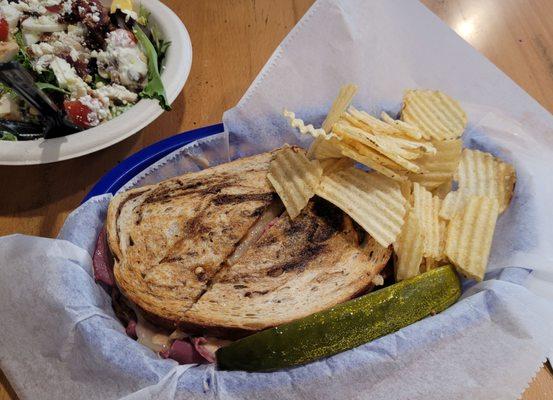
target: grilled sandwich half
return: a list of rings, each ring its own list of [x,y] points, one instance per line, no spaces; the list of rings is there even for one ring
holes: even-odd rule
[[[152,322],[192,333],[215,335],[224,338],[234,338],[300,318],[348,300],[370,288],[375,277],[385,266],[391,255],[390,249],[383,248],[356,226],[347,215],[322,199],[315,198],[295,220],[291,221],[266,177],[273,153],[265,153],[168,180],[155,185],[132,190],[116,196],[110,204],[107,222],[108,242],[115,259],[114,272],[116,282],[123,295]]]

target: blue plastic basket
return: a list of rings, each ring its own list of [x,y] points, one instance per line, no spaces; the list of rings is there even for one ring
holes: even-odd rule
[[[95,196],[110,193],[114,194],[116,192],[131,179],[154,163],[177,149],[194,141],[223,132],[224,128],[223,124],[216,124],[175,135],[153,144],[130,156],[104,175],[85,197],[83,203]]]

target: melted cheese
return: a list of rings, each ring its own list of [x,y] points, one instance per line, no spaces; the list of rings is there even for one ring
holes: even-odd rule
[[[267,209],[254,225],[250,229],[246,235],[239,244],[231,256],[226,261],[229,266],[236,264],[250,246],[258,240],[264,232],[268,225],[276,218],[282,214],[284,207],[281,202],[273,202]]]

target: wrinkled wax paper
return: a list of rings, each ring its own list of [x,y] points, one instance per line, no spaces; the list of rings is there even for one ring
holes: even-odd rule
[[[471,117],[466,139],[467,145],[493,152],[516,164],[519,179],[512,207],[500,217],[486,281],[479,284],[465,281],[463,298],[449,310],[360,347],[302,367],[271,373],[221,372],[212,365],[178,366],[174,361],[162,359],[127,336],[112,311],[108,295],[93,281],[91,256],[111,195],[95,197],[72,213],[56,240],[16,235],[0,239],[0,366],[21,398],[90,399],[262,399],[517,399],[552,349],[553,303],[546,298],[551,291],[552,251],[546,242],[551,235],[549,204],[553,204],[553,196],[547,161],[553,155],[552,117],[505,76],[439,22],[429,11],[415,1],[329,1],[317,1],[277,50],[238,106],[225,115],[226,132],[180,149],[131,180],[126,188],[157,182],[162,179],[290,143],[308,144],[308,140],[297,136],[278,115],[283,107],[290,107],[309,122],[320,123],[340,85],[351,82],[357,83],[361,91],[353,103],[369,111],[399,111],[403,88],[424,87],[444,90],[462,101]]]

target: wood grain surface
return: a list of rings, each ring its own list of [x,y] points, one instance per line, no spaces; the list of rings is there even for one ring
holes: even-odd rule
[[[83,197],[99,178],[119,162],[143,147],[176,133],[220,122],[224,111],[236,104],[276,47],[311,5],[311,0],[164,0],[181,17],[188,29],[192,40],[194,56],[191,74],[183,92],[174,103],[174,111],[165,114],[142,132],[106,150],[74,160],[41,166],[19,167],[0,167],[0,236],[16,233],[55,237],[68,214],[77,207]],[[424,4],[507,74],[547,109],[553,112],[553,0],[423,0]],[[553,399],[553,374],[543,367],[523,396],[526,400]],[[17,398],[4,375],[0,373],[0,400],[12,400]]]

